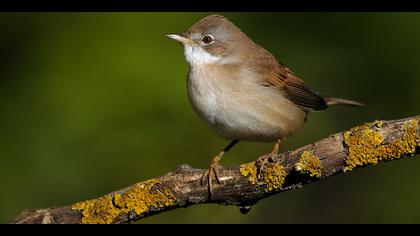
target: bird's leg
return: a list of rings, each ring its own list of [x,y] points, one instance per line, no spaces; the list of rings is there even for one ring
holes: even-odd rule
[[[280,145],[282,140],[280,139],[278,139],[272,150],[270,154],[266,155],[263,156],[258,159],[256,163],[258,167],[264,167],[266,163],[270,162],[274,162],[274,159],[273,159],[277,154],[278,156]]]
[[[280,143],[281,145],[281,141],[282,140],[278,139],[271,152],[269,156],[271,159],[276,155],[279,153]]]
[[[211,196],[213,192],[212,189],[212,181],[211,174],[214,173],[216,181],[219,183],[217,184],[221,184],[221,182],[219,178],[219,169],[218,171],[219,166],[219,162],[226,153],[237,143],[238,143],[238,140],[233,140],[230,144],[225,147],[218,155],[213,158],[208,169],[208,170],[205,171],[201,179],[201,183],[203,186],[204,180],[207,176],[208,188],[210,197]]]

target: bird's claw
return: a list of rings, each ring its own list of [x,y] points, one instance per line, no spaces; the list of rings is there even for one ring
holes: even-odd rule
[[[219,162],[223,155],[222,153],[220,154],[213,158],[208,169],[206,170],[202,176],[201,181],[201,185],[204,185],[205,181],[203,180],[207,179],[208,186],[209,196],[213,195],[213,184],[211,176],[213,172],[218,185],[222,183],[219,177]]]
[[[280,146],[280,141],[279,139],[273,148],[273,150],[269,154],[259,157],[255,163],[258,171],[258,176],[262,173],[264,172],[265,167],[267,164],[276,162],[276,160],[274,159],[278,154]]]

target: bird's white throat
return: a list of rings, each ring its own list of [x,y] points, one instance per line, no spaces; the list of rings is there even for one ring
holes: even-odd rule
[[[217,62],[221,60],[221,57],[218,57],[214,56],[207,52],[202,48],[198,46],[184,45],[184,51],[185,57],[187,61],[190,65],[198,65],[209,64]]]

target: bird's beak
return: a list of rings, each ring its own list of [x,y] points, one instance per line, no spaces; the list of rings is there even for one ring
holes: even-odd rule
[[[184,37],[178,34],[167,34],[166,36],[172,39],[180,42],[184,44],[188,44],[190,45],[194,44],[194,41],[190,39]]]

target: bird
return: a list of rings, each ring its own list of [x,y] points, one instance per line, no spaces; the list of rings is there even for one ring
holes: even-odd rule
[[[219,162],[226,153],[240,141],[263,142],[276,142],[267,158],[271,158],[279,152],[280,145],[283,141],[303,128],[309,112],[322,111],[333,105],[364,106],[364,104],[350,100],[319,95],[308,87],[305,82],[284,64],[278,61],[272,54],[249,37],[227,18],[221,15],[210,15],[198,21],[184,32],[167,34],[167,37],[182,43],[186,61],[189,66],[187,81],[187,89],[188,99],[193,109],[209,128],[220,136],[231,141],[228,145],[213,158],[201,181],[207,179],[209,195],[213,193],[213,184],[211,175],[213,174],[218,184],[222,183],[219,176]]]

